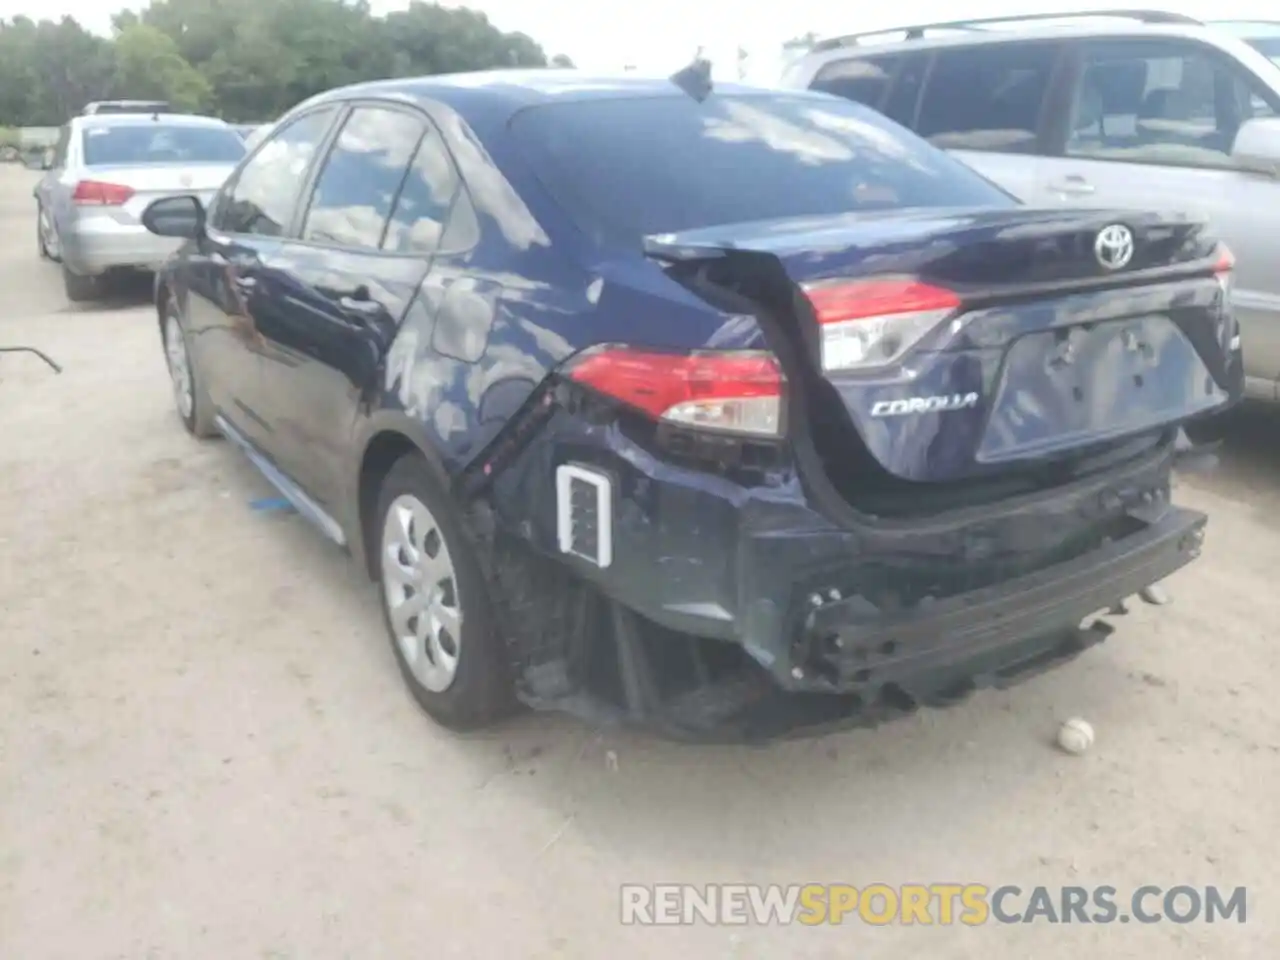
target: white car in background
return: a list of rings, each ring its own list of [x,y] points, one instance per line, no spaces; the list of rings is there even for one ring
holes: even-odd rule
[[[34,190],[37,207],[37,240],[40,256],[60,263],[67,296],[74,303],[98,298],[104,293],[104,278],[120,270],[152,270],[162,263],[180,243],[151,233],[141,224],[140,216],[151,202],[165,196],[195,194],[208,202],[248,150],[244,140],[224,121],[210,117],[165,113],[136,114],[109,112],[74,117],[63,127],[52,155],[39,165],[46,172]]]

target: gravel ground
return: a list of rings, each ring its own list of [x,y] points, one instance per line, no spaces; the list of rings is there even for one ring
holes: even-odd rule
[[[225,443],[196,444],[178,426],[144,286],[119,303],[86,310],[66,305],[56,267],[36,261],[30,172],[0,167],[0,343],[38,344],[66,365],[60,378],[30,359],[0,355],[0,959],[129,958],[671,957],[1012,958],[1278,956],[1280,708],[1276,645],[1280,603],[1280,460],[1274,415],[1242,416],[1217,474],[1180,481],[1180,500],[1212,514],[1206,556],[1169,583],[1173,606],[1137,610],[1106,646],[1016,689],[872,730],[764,748],[689,748],[630,734],[598,733],[562,717],[527,716],[482,737],[450,736],[421,717],[401,687],[368,582],[299,518],[249,509],[269,488]],[[715,882],[1110,884],[1125,893],[1143,884],[1248,886],[1246,924],[888,926],[639,928],[619,925],[620,883]],[[1084,715],[1099,734],[1087,755],[1071,758],[1050,746],[1060,719]]]

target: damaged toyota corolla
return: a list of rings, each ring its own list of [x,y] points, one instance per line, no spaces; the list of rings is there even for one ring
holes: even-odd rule
[[[157,310],[180,415],[193,434],[232,439],[308,520],[356,557],[380,586],[387,631],[409,690],[432,717],[453,729],[486,725],[520,702],[696,739],[761,739],[880,719],[1014,681],[1069,658],[1112,632],[1106,616],[1199,555],[1206,518],[1169,502],[1183,424],[1233,405],[1243,391],[1239,336],[1228,304],[1232,257],[1197,220],[1142,211],[1029,209],[942,152],[864,107],[821,95],[540,70],[386,81],[321,94],[282,119],[205,210],[196,198],[163,199],[147,212],[148,228],[187,241],[157,278]]]

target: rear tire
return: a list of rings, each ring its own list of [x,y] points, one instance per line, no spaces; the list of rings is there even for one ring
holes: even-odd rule
[[[38,255],[41,260],[46,260],[50,259],[49,252],[46,245],[45,234],[44,214],[42,206],[38,204],[37,209],[37,243]]]
[[[38,254],[41,259],[61,263],[60,245],[57,241],[56,229],[51,222],[46,222],[46,214],[42,205],[37,203],[37,232]],[[55,242],[55,248],[51,250],[49,244],[50,236]]]
[[[100,299],[103,293],[104,284],[101,276],[88,276],[77,274],[70,270],[64,261],[62,265],[62,273],[65,291],[68,300],[74,303],[82,303]]]
[[[400,458],[383,480],[373,530],[384,622],[401,675],[418,705],[440,725],[459,732],[488,726],[512,713],[516,706],[505,649],[493,617],[485,581],[470,541],[459,522],[457,506],[431,476],[418,455]]]

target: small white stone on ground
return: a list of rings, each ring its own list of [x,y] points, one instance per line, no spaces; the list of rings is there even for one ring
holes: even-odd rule
[[[1083,754],[1091,747],[1094,741],[1094,732],[1092,727],[1085,719],[1074,717],[1061,724],[1058,733],[1058,745],[1066,752],[1075,755]]]

